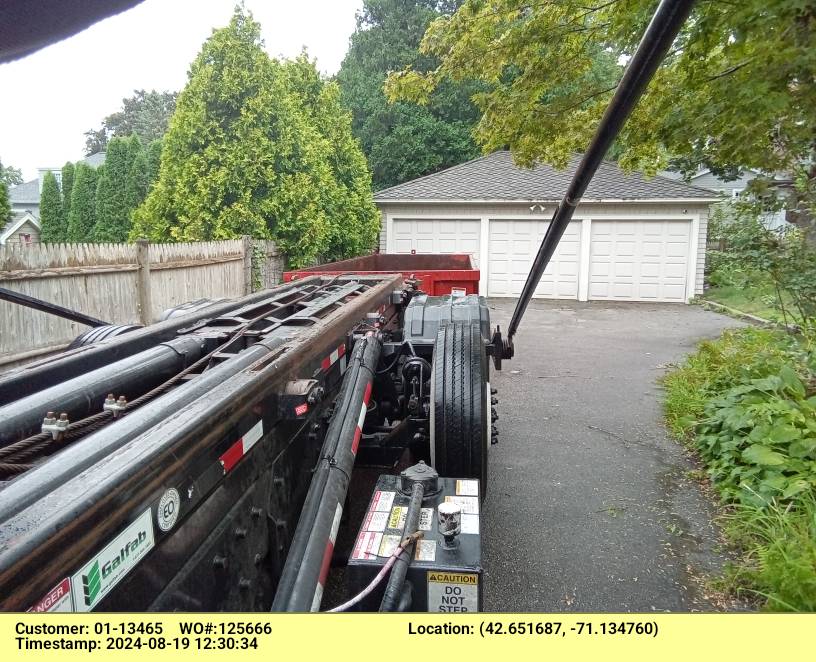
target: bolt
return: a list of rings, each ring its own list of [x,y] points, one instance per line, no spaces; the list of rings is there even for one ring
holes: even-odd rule
[[[53,419],[55,415],[53,411],[48,411],[46,415],[46,418],[51,418]]]
[[[236,539],[245,539],[247,536],[248,531],[244,528],[236,528],[234,532]]]
[[[498,399],[494,396],[495,397],[491,397],[491,403],[492,405],[496,405],[498,403]]]
[[[68,420],[68,416],[66,412],[62,412],[60,415],[59,420],[62,421],[66,421]]]
[[[243,590],[248,590],[251,586],[251,580],[244,578],[240,578],[238,584],[239,588]]]
[[[255,518],[260,518],[263,514],[263,509],[256,507],[252,507],[250,511],[252,517]]]
[[[256,554],[254,557],[254,564],[257,566],[259,566],[262,560],[262,558],[261,554]]]
[[[227,558],[223,556],[217,555],[213,559],[212,563],[214,567],[218,568],[222,568],[222,569],[227,567]]]

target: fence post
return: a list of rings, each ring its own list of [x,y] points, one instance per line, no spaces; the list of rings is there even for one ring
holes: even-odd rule
[[[252,238],[247,235],[242,236],[243,248],[243,255],[244,261],[243,265],[244,287],[244,294],[247,295],[252,293],[253,282],[252,281],[252,261],[253,245]]]
[[[152,323],[151,309],[152,311],[150,269],[149,252],[149,241],[145,239],[137,239],[136,244],[137,282],[136,283],[140,323],[146,326]]]

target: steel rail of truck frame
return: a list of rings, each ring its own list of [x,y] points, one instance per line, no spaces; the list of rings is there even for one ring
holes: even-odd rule
[[[267,322],[276,332],[267,335],[262,324],[255,324],[253,344],[211,370],[221,370],[219,386],[179,409],[161,397],[144,407],[164,412],[164,421],[120,445],[112,444],[103,458],[78,463],[75,475],[65,475],[45,493],[36,488],[55,464],[70,465],[72,448],[16,480],[0,493],[0,500],[9,515],[0,526],[0,610],[25,610],[64,578],[78,575],[77,562],[92,557],[104,542],[114,539],[124,522],[139,522],[140,513],[150,512],[170,489],[185,493],[179,523],[171,532],[155,530],[151,555],[131,571],[108,596],[104,609],[240,608],[245,610],[270,607],[273,577],[262,577],[258,567],[224,568],[225,584],[207,587],[211,602],[193,605],[184,602],[184,581],[193,581],[198,564],[212,565],[213,551],[234,545],[249,546],[256,556],[269,554],[268,539],[278,546],[272,554],[282,566],[299,509],[292,505],[305,497],[318,448],[308,448],[314,426],[323,426],[330,398],[317,403],[302,417],[281,407],[294,407],[286,386],[312,380],[322,372],[323,359],[348,339],[348,334],[372,312],[386,310],[403,280],[397,275],[356,279],[330,279],[338,284],[287,319],[285,325]],[[127,417],[77,443],[76,452],[102,438],[116,436],[127,424]],[[329,396],[340,384],[339,373],[324,381]],[[291,483],[275,487],[274,465]],[[251,434],[251,461],[241,461]],[[293,397],[305,404],[308,393],[295,393]],[[219,530],[225,521],[232,523],[231,531]],[[275,511],[276,498],[286,503]],[[99,604],[90,598],[89,608]]]

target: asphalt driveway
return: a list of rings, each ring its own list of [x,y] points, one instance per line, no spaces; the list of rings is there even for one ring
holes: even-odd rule
[[[516,338],[516,357],[491,377],[491,385],[498,388],[500,444],[491,448],[489,490],[484,507],[485,608],[496,611],[593,611],[714,610],[700,586],[701,574],[718,568],[723,560],[709,502],[687,472],[695,467],[662,425],[660,378],[666,366],[691,352],[699,340],[716,337],[723,329],[740,323],[697,306],[533,301]],[[491,320],[506,328],[515,303],[509,300],[490,300]]]

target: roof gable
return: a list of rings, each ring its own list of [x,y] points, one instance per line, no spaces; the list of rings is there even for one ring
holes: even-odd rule
[[[580,161],[580,155],[573,156],[565,170],[557,170],[550,166],[541,164],[529,169],[516,166],[509,151],[499,151],[447,169],[379,191],[374,196],[376,202],[403,201],[513,201],[536,202],[561,200]],[[710,190],[659,176],[648,178],[639,172],[626,173],[615,163],[603,160],[583,197],[583,201],[616,200],[665,200],[669,199],[711,201],[716,198]]]
[[[9,222],[0,234],[0,244],[4,244],[8,238],[12,236],[19,229],[28,222],[34,225],[38,230],[41,229],[40,223],[34,215],[27,211],[14,214]]]

